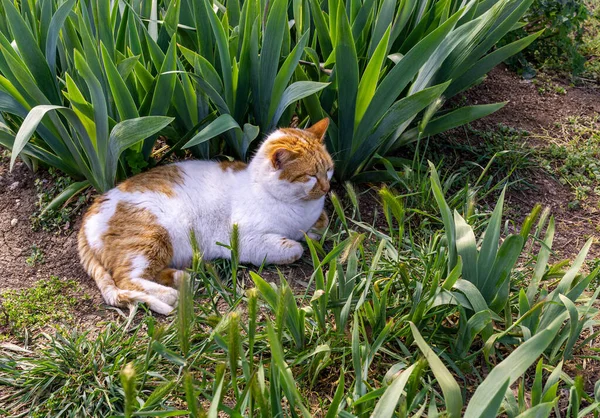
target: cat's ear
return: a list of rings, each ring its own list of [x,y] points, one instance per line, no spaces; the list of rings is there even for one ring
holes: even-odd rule
[[[324,118],[316,123],[310,127],[305,130],[318,138],[322,141],[324,138],[328,128],[329,124],[329,118]]]
[[[289,149],[283,148],[275,148],[270,154],[270,159],[272,164],[274,168],[278,170],[283,168],[285,164],[295,158],[295,153]]]

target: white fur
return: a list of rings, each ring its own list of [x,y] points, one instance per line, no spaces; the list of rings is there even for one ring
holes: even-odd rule
[[[151,211],[157,218],[159,223],[169,232],[174,254],[172,267],[182,268],[190,265],[192,256],[189,232],[193,229],[204,259],[227,258],[231,251],[216,243],[229,244],[233,223],[239,226],[240,261],[260,265],[265,259],[269,263],[285,263],[294,261],[302,255],[302,246],[295,241],[301,240],[318,219],[324,207],[324,197],[314,200],[305,199],[316,183],[315,177],[304,183],[292,183],[279,179],[280,173],[265,156],[264,148],[266,143],[283,135],[276,131],[263,144],[247,168],[240,171],[222,170],[218,163],[209,161],[186,161],[175,164],[182,170],[184,183],[174,187],[174,197],[152,192],[123,192],[118,189],[111,190],[107,195],[109,202],[104,203],[99,212],[88,219],[85,231],[88,241],[93,248],[100,248],[99,240],[115,210],[116,204],[120,201],[131,203]],[[145,261],[134,257],[133,262],[135,268],[144,266]],[[282,246],[284,239],[293,240]]]

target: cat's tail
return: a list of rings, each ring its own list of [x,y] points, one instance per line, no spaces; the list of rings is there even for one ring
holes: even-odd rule
[[[98,259],[90,247],[82,227],[78,235],[78,250],[81,263],[86,272],[94,279],[99,289],[106,304],[119,307],[129,307],[138,302],[148,304],[151,310],[166,315],[170,313],[173,308],[153,296],[140,291],[120,289],[116,285],[113,278]]]

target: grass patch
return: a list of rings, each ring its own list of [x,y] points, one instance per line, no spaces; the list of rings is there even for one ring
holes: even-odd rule
[[[79,303],[81,288],[76,280],[62,280],[53,275],[49,279],[39,281],[31,288],[20,290],[9,290],[2,293],[1,298],[2,321],[7,333],[3,337],[10,335],[22,338],[26,332],[38,330],[51,324],[64,323],[72,323],[74,318],[71,310]]]
[[[590,412],[600,406],[600,388],[581,390],[562,372],[563,363],[578,357],[590,340],[577,340],[583,328],[599,326],[593,302],[597,295],[580,300],[583,291],[596,279],[598,271],[588,274],[579,272],[591,243],[587,243],[571,268],[564,263],[548,264],[554,232],[554,220],[537,206],[518,230],[506,237],[502,192],[493,215],[473,211],[471,193],[447,193],[453,181],[431,169],[430,186],[439,211],[419,216],[437,218],[424,233],[422,223],[411,220],[420,210],[409,203],[419,195],[403,196],[384,188],[377,198],[383,202],[382,220],[359,220],[354,202],[343,207],[344,200],[333,200],[336,210],[323,241],[307,243],[312,263],[309,282],[288,284],[283,274],[273,274],[273,269],[241,271],[236,260],[236,245],[232,245],[232,262],[206,263],[196,251],[189,280],[182,285],[178,312],[164,322],[135,314],[92,335],[75,331],[49,338],[34,352],[0,349],[0,382],[13,390],[3,406],[9,415],[25,403],[35,416],[219,416],[263,417],[330,416],[418,416],[424,409],[457,418],[465,405],[470,416],[517,416],[534,406],[559,415],[558,396],[570,390],[569,408]],[[526,378],[539,358],[534,385],[524,384],[518,396],[502,387]],[[545,245],[534,251],[531,244],[543,240]],[[545,387],[544,397],[536,395]]]
[[[550,172],[557,176],[560,182],[571,187],[575,195],[575,199],[569,204],[574,208],[578,207],[581,201],[585,200],[591,195],[600,196],[600,115],[597,114],[591,117],[569,117],[566,123],[558,124],[562,132],[561,139],[550,137],[540,137],[548,141],[548,146],[540,149],[537,152],[540,165]]]
[[[512,185],[527,185],[527,173],[538,164],[531,157],[533,152],[526,139],[531,135],[526,131],[499,124],[494,129],[479,130],[470,125],[460,129],[460,133],[443,134],[431,142],[427,158],[434,161],[442,161],[442,167],[446,170],[455,174],[460,173],[463,177],[457,184],[469,183],[481,188],[480,192],[486,193],[492,190],[497,190],[498,186],[507,182]]]

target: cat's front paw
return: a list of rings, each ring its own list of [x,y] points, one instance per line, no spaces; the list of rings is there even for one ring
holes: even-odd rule
[[[300,259],[303,253],[303,249],[302,245],[298,242],[287,238],[282,238],[281,243],[281,249],[280,253],[277,258],[272,262],[275,264],[290,264]]]

